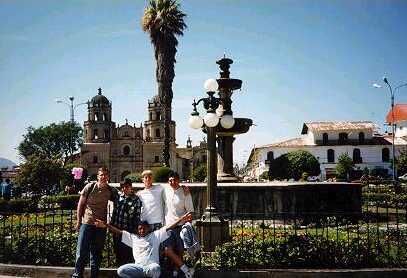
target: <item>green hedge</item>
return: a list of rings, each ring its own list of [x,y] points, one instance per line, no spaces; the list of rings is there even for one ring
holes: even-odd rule
[[[33,212],[37,210],[37,208],[38,200],[36,199],[12,199],[8,201],[4,200],[0,200],[0,212],[16,212],[16,213]]]
[[[8,212],[19,213],[34,212],[39,210],[56,209],[75,209],[77,205],[79,199],[79,195],[59,195],[55,196],[44,196],[38,200],[38,198],[28,199],[24,198],[20,199],[12,199],[8,201],[0,199],[0,212]]]
[[[170,168],[166,167],[159,167],[153,171],[153,180],[156,182],[168,182],[168,179],[169,175],[172,171]]]
[[[291,235],[286,240],[278,241],[271,239],[258,240],[252,239],[244,241],[236,240],[216,247],[215,252],[206,257],[204,255],[203,265],[207,267],[214,267],[218,269],[248,269],[271,268],[351,268],[374,267],[396,267],[400,266],[397,259],[393,257],[396,253],[387,253],[382,250],[383,246],[375,246],[373,241],[369,242],[363,239],[340,240],[328,239],[322,236],[304,235]],[[403,247],[399,250],[406,250],[406,244],[402,243]],[[401,256],[405,256],[407,251],[403,251]],[[381,251],[380,255],[374,253],[378,250]]]
[[[79,200],[79,195],[77,194],[73,194],[75,195],[66,195],[48,196],[41,198],[40,202],[39,203],[40,207],[44,209],[53,209],[57,208],[62,209],[75,209]]]
[[[8,264],[46,265],[55,266],[73,266],[75,262],[77,235],[74,231],[72,225],[67,223],[63,225],[48,225],[40,227],[26,227],[17,230],[15,229],[10,233],[13,240],[6,240],[0,250],[0,262]],[[108,235],[103,253],[102,267],[110,267],[114,266],[115,261],[112,250],[112,240],[111,235]]]
[[[390,193],[376,193],[364,192],[362,195],[363,201],[365,204],[369,204],[376,205],[384,207],[392,207],[405,208],[407,205],[407,194],[405,193],[400,194]]]

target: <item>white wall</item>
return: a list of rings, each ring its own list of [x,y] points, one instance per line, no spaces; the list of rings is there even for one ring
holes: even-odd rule
[[[259,156],[258,165],[251,174],[251,177],[258,178],[261,173],[269,170],[265,163],[268,151],[273,151],[274,157],[275,159],[285,153],[297,150],[306,150],[313,154],[318,160],[321,166],[321,173],[322,179],[325,179],[325,168],[335,168],[339,157],[343,153],[347,153],[352,159],[353,155],[353,150],[356,148],[360,149],[362,159],[362,163],[354,165],[360,169],[364,169],[366,167],[370,169],[377,168],[391,168],[390,162],[382,162],[382,148],[389,148],[390,160],[392,156],[392,150],[391,145],[357,145],[325,146],[315,146],[292,147],[273,147],[263,148],[259,150]],[[335,153],[335,163],[328,163],[327,154],[327,149],[333,149]],[[406,146],[397,146],[396,155],[398,154],[398,149]]]

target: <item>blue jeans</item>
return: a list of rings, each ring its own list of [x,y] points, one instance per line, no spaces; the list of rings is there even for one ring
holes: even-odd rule
[[[77,244],[75,269],[72,278],[82,278],[85,266],[87,264],[90,253],[91,278],[97,278],[98,276],[100,265],[102,258],[102,253],[105,241],[106,235],[106,229],[100,228],[95,227],[97,226],[86,224],[82,224],[80,228],[79,233]]]
[[[125,264],[118,268],[117,272],[119,276],[119,277],[126,278],[141,278],[148,277],[159,278],[160,274],[160,266],[156,263],[152,263],[148,265],[145,266],[132,263],[130,264]]]

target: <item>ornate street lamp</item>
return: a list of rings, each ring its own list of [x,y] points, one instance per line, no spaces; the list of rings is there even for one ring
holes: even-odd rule
[[[217,209],[216,200],[217,174],[217,161],[216,138],[216,131],[219,125],[226,129],[233,128],[235,120],[231,114],[226,114],[219,117],[216,112],[220,105],[220,98],[214,97],[214,95],[218,89],[218,82],[214,79],[209,79],[204,82],[204,87],[209,97],[202,98],[193,102],[193,111],[189,119],[189,125],[191,128],[198,129],[203,128],[207,135],[207,206],[201,220],[199,225],[203,228],[200,229],[201,237],[203,241],[204,248],[209,251],[213,250],[216,245],[228,238],[228,223],[224,221]],[[197,107],[201,102],[206,112],[203,118],[198,114]]]
[[[214,213],[218,215],[216,208],[216,196],[217,174],[217,162],[216,139],[216,129],[219,124],[226,129],[233,128],[235,120],[231,114],[222,115],[220,118],[216,112],[220,104],[220,98],[213,97],[218,89],[218,82],[214,79],[209,79],[204,82],[204,87],[209,97],[199,99],[196,103],[195,99],[192,105],[193,105],[193,111],[189,119],[189,127],[196,129],[204,128],[207,134],[207,207],[203,219],[206,217],[213,217]],[[207,114],[202,118],[200,116],[197,107],[202,102]]]

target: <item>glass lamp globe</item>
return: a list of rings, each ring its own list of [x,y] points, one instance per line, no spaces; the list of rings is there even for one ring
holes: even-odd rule
[[[194,129],[198,129],[202,127],[203,123],[203,119],[198,115],[191,115],[188,121],[189,126]]]
[[[215,127],[219,122],[219,117],[213,112],[208,112],[204,117],[204,121],[206,125],[206,126],[211,127]]]
[[[216,80],[217,79],[207,79],[204,84],[204,87],[207,92],[216,92],[218,89],[218,84]]]
[[[229,129],[233,127],[235,123],[235,120],[232,115],[223,115],[221,119],[220,118],[220,122],[221,126],[225,128],[225,129]]]
[[[224,109],[222,105],[223,104],[219,104],[218,108],[216,110],[216,114],[218,117],[222,117],[224,113],[225,110]]]

